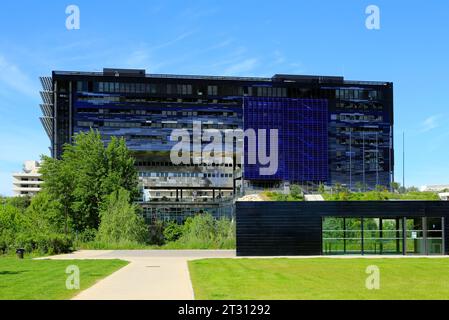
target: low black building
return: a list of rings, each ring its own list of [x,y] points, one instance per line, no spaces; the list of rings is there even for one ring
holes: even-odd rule
[[[449,254],[448,224],[449,212],[449,202],[441,201],[314,201],[310,202],[236,202],[237,237],[237,256],[244,256],[324,255],[343,254],[369,254],[436,255]]]

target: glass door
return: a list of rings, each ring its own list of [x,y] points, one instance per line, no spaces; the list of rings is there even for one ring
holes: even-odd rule
[[[422,217],[415,218],[406,218],[406,254],[415,255],[426,255],[426,245],[424,235],[424,226]]]
[[[427,241],[426,245],[427,249],[427,254],[432,255],[439,255],[443,254],[443,227],[442,218],[433,218],[429,217],[424,219],[426,220],[427,234]]]

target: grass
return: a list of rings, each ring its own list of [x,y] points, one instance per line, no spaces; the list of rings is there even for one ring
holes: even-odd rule
[[[187,243],[176,241],[168,242],[162,245],[149,245],[129,242],[117,243],[111,243],[95,241],[89,242],[77,242],[75,246],[77,250],[196,250],[202,249],[206,250],[229,249],[236,249],[235,238],[233,239],[227,239],[222,242],[218,243],[214,242],[196,241],[191,241]]]
[[[255,300],[260,299],[298,299],[327,300],[331,299],[366,300],[415,299],[449,299],[449,259],[439,258],[342,259],[338,258],[287,259],[208,259],[189,261],[189,268],[196,299],[210,299],[214,300],[231,299]],[[369,265],[377,265],[380,271],[380,290],[368,290],[365,286],[366,279],[370,275],[365,272]]]
[[[410,192],[401,194],[399,193],[394,193],[386,191],[371,191],[367,192],[342,192],[330,194],[331,193],[322,193],[323,198],[327,201],[363,201],[386,200],[423,200],[436,201],[440,200],[438,193],[430,192]]]
[[[111,274],[115,271],[126,265],[128,262],[120,260],[34,260],[27,258],[20,260],[15,257],[0,257],[0,300],[55,300],[68,299],[91,286],[101,279]],[[66,280],[69,275],[65,272],[68,265],[75,265],[79,267],[80,273],[80,290],[68,290],[66,287]]]
[[[265,191],[260,194],[260,195],[264,200],[269,201],[304,201],[303,197],[299,195],[298,196],[294,196],[291,194],[285,194],[278,192],[269,191]]]

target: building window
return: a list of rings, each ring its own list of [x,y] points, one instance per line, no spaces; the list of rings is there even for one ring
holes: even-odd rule
[[[208,95],[210,95],[214,96],[218,95],[218,86],[208,86]]]

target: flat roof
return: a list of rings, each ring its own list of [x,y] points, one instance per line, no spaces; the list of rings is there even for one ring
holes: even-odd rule
[[[161,74],[154,74],[148,73],[143,69],[124,69],[104,68],[102,72],[100,71],[91,72],[83,71],[65,71],[57,70],[53,71],[53,75],[62,76],[82,76],[101,77],[105,76],[110,77],[125,77],[165,79],[178,79],[201,80],[241,81],[275,82],[293,82],[304,83],[311,82],[340,84],[367,85],[386,85],[391,84],[391,82],[381,81],[367,81],[345,80],[343,76],[304,75],[286,74],[276,74],[271,77],[248,77],[226,76],[198,75]]]

